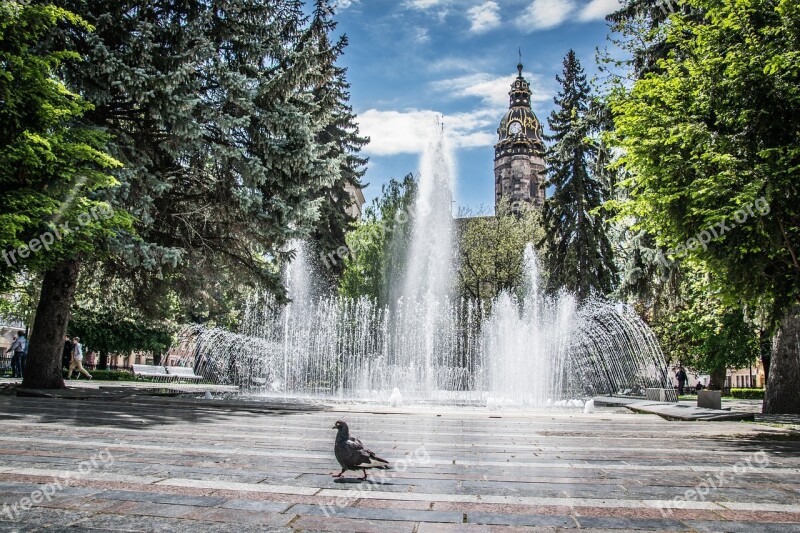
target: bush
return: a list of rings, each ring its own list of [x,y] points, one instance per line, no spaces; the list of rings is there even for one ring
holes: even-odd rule
[[[87,369],[95,380],[118,381],[134,381],[138,379],[130,371],[124,370],[89,370]],[[73,380],[75,377],[75,373],[73,370]]]
[[[731,397],[739,399],[764,399],[764,389],[752,388],[731,388],[730,393]]]

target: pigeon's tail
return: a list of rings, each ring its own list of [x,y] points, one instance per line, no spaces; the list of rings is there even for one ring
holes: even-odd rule
[[[388,461],[378,457],[373,454],[369,459],[369,463],[359,465],[359,468],[368,468],[389,469],[391,468]]]

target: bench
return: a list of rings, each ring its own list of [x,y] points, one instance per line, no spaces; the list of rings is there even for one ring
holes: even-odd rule
[[[133,364],[133,373],[137,376],[154,378],[167,380],[171,378],[166,368],[162,366],[147,365]]]
[[[678,401],[677,391],[673,388],[646,388],[645,393],[646,399],[651,401],[668,402],[677,403]]]
[[[167,367],[167,371],[170,376],[178,380],[182,379],[193,380],[202,380],[204,377],[196,375],[191,367],[183,367],[171,366]]]

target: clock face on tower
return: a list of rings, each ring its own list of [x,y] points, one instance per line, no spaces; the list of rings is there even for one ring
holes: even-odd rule
[[[515,120],[510,123],[508,127],[508,133],[511,135],[515,135],[519,134],[522,130],[522,124],[519,122]]]

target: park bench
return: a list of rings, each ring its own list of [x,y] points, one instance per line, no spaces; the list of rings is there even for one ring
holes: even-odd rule
[[[144,377],[167,380],[171,377],[168,373],[166,368],[162,366],[133,364],[133,371],[134,375]]]
[[[202,380],[204,377],[196,375],[191,367],[185,367],[171,366],[167,367],[167,371],[170,376],[178,380],[182,379],[191,380]]]
[[[678,401],[677,391],[673,388],[646,388],[645,393],[646,399],[651,401],[668,402],[677,403]]]

